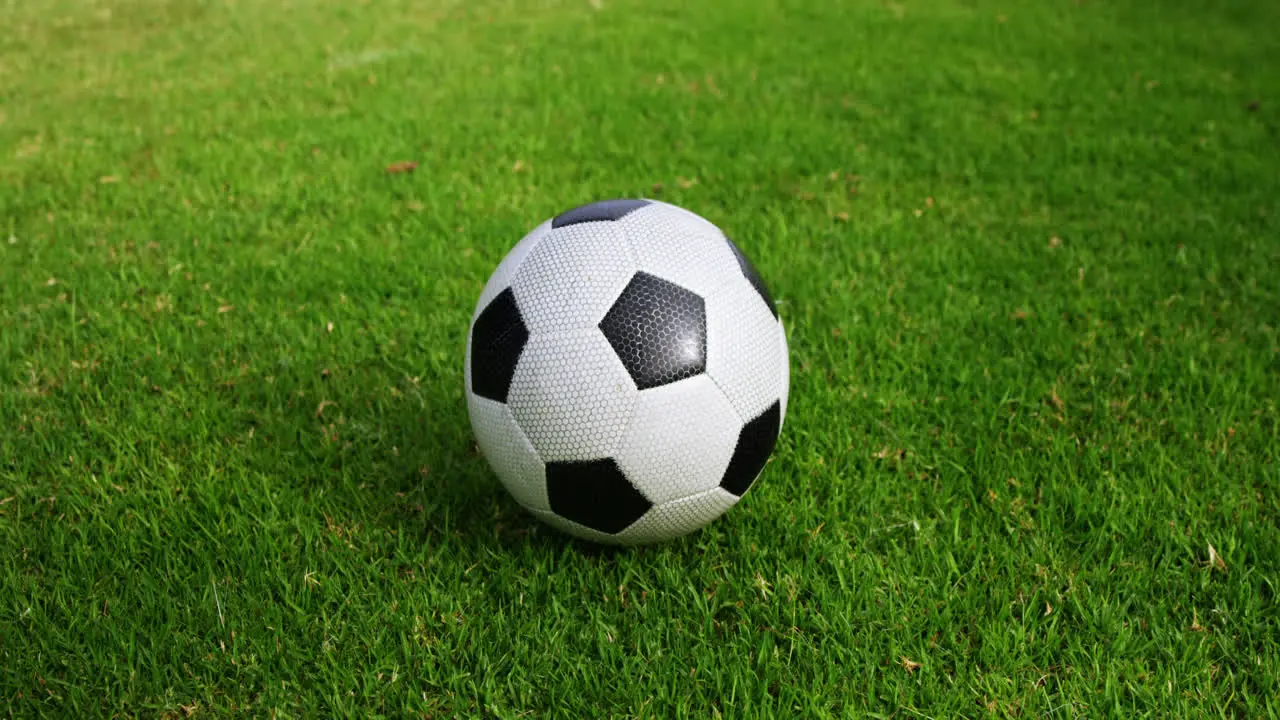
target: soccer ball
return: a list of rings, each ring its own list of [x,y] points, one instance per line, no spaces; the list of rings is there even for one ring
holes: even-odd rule
[[[617,199],[598,202],[570,210],[534,228],[502,260],[480,294],[468,336],[465,377],[469,416],[478,447],[517,503],[548,524],[574,536],[604,544],[637,545],[676,538],[703,527],[733,506],[756,481],[773,450],[785,417],[789,385],[788,350],[784,330],[765,284],[742,252],[711,222],[685,209],[653,200]]]

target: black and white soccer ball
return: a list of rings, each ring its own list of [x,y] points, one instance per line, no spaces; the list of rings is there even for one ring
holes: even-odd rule
[[[715,225],[690,211],[659,201],[622,199],[598,202],[565,212],[533,229],[503,259],[480,294],[468,337],[465,378],[469,413],[478,447],[513,498],[541,520],[572,535],[605,544],[638,545],[679,537],[702,527],[732,507],[755,482],[773,451],[784,420],[789,388],[788,349],[784,330],[769,291],[747,258]]]

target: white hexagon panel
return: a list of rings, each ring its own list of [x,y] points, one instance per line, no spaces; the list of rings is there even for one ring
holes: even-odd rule
[[[718,387],[705,373],[640,393],[634,412],[615,457],[622,472],[641,494],[655,504],[665,503],[718,487],[730,462],[742,421]]]
[[[545,466],[539,455],[512,415],[510,406],[468,392],[468,408],[477,442],[482,454],[491,459],[492,466],[516,501],[525,507],[537,509],[549,509],[545,483]]]
[[[490,277],[482,291],[475,310],[476,313],[488,306],[499,293],[511,287],[517,269],[521,267],[525,259],[551,229],[551,221],[547,220],[536,227],[517,243],[501,261]]]
[[[749,284],[744,282],[728,285],[707,298],[708,314],[707,341],[707,372],[720,387],[743,418],[753,418],[783,395],[783,375],[787,349],[778,332],[779,323]]]
[[[789,348],[784,327],[779,321],[778,328],[779,342],[781,346],[782,356],[782,360],[780,364],[781,375],[780,410],[780,422],[785,422],[786,412],[790,386],[790,373]]]
[[[651,508],[645,515],[617,535],[616,540],[619,544],[630,545],[648,544],[688,534],[710,523],[736,504],[738,497],[718,486],[707,491],[673,500]]]
[[[636,268],[627,240],[621,229],[610,223],[590,223],[555,228],[540,240],[515,271],[512,287],[528,328],[535,334],[580,330],[594,326],[604,314]]]
[[[617,224],[626,232],[634,250],[638,269],[672,282],[704,297],[735,280],[741,280],[743,276],[730,244],[717,227],[694,213],[666,203],[655,202],[626,215]]]
[[[612,455],[632,417],[637,391],[627,371],[604,336],[596,328],[581,331],[535,336],[525,347],[513,377],[507,401],[513,415],[545,462],[588,460]]]
[[[465,377],[470,415],[480,449],[514,499],[552,527],[601,544],[642,544],[678,538],[708,524],[738,502],[761,474],[775,447],[785,413],[789,381],[786,338],[770,293],[744,254],[715,225],[687,210],[655,201],[623,199],[595,203],[570,210],[537,227],[502,261],[482,293],[468,336]]]

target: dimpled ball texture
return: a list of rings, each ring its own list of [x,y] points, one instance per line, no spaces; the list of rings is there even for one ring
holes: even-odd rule
[[[468,336],[465,377],[469,415],[477,444],[498,478],[518,503],[547,524],[580,538],[604,544],[641,545],[681,537],[706,525],[735,505],[761,474],[775,446],[785,416],[789,385],[788,349],[784,330],[768,289],[740,249],[714,224],[687,210],[659,201],[622,199],[598,202],[565,212],[533,229],[503,259],[480,294]]]

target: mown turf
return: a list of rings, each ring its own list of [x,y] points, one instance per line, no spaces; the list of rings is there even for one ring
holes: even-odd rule
[[[1280,468],[1280,6],[1270,2],[756,1],[339,2],[334,0],[0,2],[0,525],[0,714],[16,717],[410,717],[1273,717],[1280,714]],[[504,251],[544,217],[593,198],[658,195],[725,226],[767,277],[791,336],[793,380],[788,426],[762,481],[740,506],[705,531],[672,544],[618,553],[567,541],[519,512],[474,450],[461,393],[464,332],[479,290]]]

